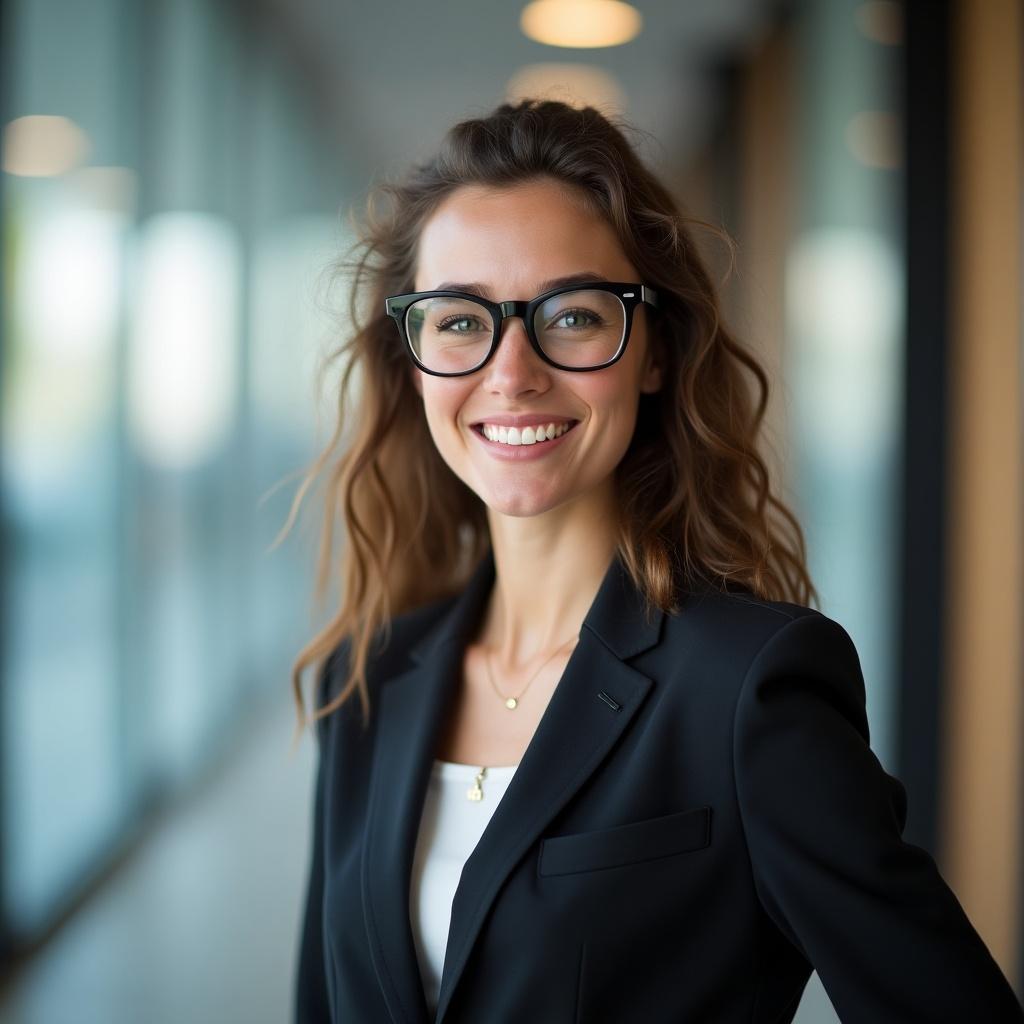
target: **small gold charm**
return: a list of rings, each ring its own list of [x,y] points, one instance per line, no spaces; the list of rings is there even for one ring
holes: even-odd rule
[[[475,778],[473,787],[467,791],[467,796],[469,800],[478,802],[482,800],[483,796],[483,791],[481,786],[481,782],[486,774],[486,767],[483,767],[477,774]]]
[[[515,697],[508,697],[505,703],[508,709],[516,709],[518,702]]]

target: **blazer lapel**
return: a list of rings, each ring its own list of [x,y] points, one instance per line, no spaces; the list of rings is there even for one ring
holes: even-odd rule
[[[435,1021],[442,1021],[479,931],[504,880],[546,827],[600,765],[646,698],[653,681],[624,662],[657,644],[664,615],[658,608],[645,615],[642,597],[615,556],[585,618],[578,643],[510,783],[464,867],[455,893]],[[443,728],[455,706],[465,646],[479,625],[494,581],[494,558],[488,552],[439,626],[410,652],[414,667],[384,684],[378,698],[379,729],[374,751],[362,868],[363,900],[372,956],[393,1021],[421,1024],[429,1019],[413,942],[409,913],[411,869],[429,775]]]

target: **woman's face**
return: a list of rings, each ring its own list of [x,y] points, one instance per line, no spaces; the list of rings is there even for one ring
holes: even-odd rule
[[[640,392],[657,391],[662,381],[649,349],[646,306],[637,306],[626,351],[615,364],[589,373],[560,370],[545,363],[531,347],[521,318],[506,319],[499,347],[487,365],[464,377],[439,378],[412,367],[433,441],[449,467],[494,512],[517,517],[535,516],[607,487],[634,433]],[[528,300],[550,287],[546,282],[580,272],[595,272],[602,280],[643,283],[622,251],[610,225],[587,212],[562,186],[543,178],[502,191],[482,186],[463,186],[450,195],[426,222],[419,243],[415,291],[458,289],[470,284],[491,301]],[[516,447],[485,438],[480,425],[523,413],[541,423],[573,423],[563,436]]]

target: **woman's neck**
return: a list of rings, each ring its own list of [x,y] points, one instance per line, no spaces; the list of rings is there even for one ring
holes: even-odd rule
[[[495,583],[482,622],[479,642],[494,651],[494,660],[511,667],[535,661],[575,638],[615,555],[617,540],[613,511],[593,503],[553,511],[542,517],[519,518],[491,516],[491,536],[496,570]]]

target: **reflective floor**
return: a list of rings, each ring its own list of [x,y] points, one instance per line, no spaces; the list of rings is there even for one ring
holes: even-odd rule
[[[244,1021],[248,1024],[280,1024],[290,1019],[291,983],[305,879],[314,749],[309,735],[290,759],[291,707],[283,701],[249,728],[228,762],[194,799],[162,821],[128,862],[14,980],[0,1003],[0,1020],[6,1024],[170,1024]]]

